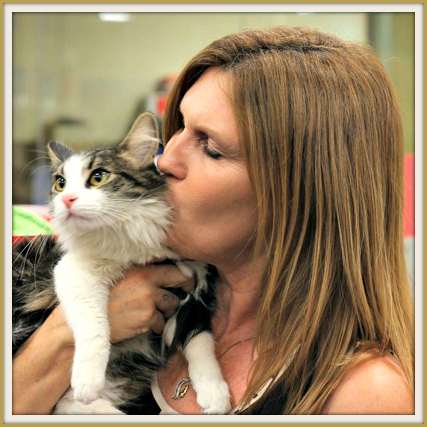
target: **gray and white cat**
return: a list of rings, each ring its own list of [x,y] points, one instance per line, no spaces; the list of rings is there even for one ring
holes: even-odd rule
[[[38,256],[28,252],[32,246],[37,247],[37,241],[15,250],[17,262],[14,274],[14,331],[18,338],[31,318],[60,302],[75,338],[75,351],[70,388],[56,406],[54,414],[122,414],[126,403],[138,399],[138,388],[147,387],[155,370],[164,363],[169,353],[181,349],[189,362],[189,374],[200,405],[206,414],[224,414],[230,410],[229,393],[214,352],[214,343],[210,328],[210,317],[213,305],[213,291],[206,279],[207,269],[203,264],[195,262],[177,262],[178,266],[187,277],[198,277],[195,292],[181,300],[180,308],[167,322],[162,337],[158,340],[151,334],[143,334],[127,341],[111,346],[107,308],[110,290],[128,268],[135,264],[146,264],[160,258],[178,260],[177,255],[164,246],[165,230],[172,219],[164,180],[153,165],[153,158],[158,149],[158,136],[157,125],[153,116],[145,113],[137,119],[123,142],[116,146],[77,153],[56,142],[49,143],[49,154],[52,162],[54,181],[51,193],[50,209],[53,225],[58,233],[58,243],[38,245]],[[52,251],[56,251],[52,276],[44,272],[46,279],[42,285],[31,280],[23,277],[24,263],[36,259],[52,257]],[[40,249],[53,247],[49,256]],[[199,316],[189,316],[188,312],[195,309]]]

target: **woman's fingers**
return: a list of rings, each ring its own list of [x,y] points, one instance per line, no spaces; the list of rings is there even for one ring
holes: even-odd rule
[[[160,312],[156,310],[152,318],[151,324],[151,328],[150,329],[154,332],[158,334],[162,334],[165,324],[165,320],[163,316]]]
[[[136,266],[133,270],[136,274],[140,274],[142,279],[143,278],[150,281],[154,285],[160,287],[180,287],[188,293],[192,291],[195,286],[194,279],[186,276],[173,264],[161,264],[163,265],[158,265]]]
[[[136,335],[147,332],[151,330],[157,333],[161,333],[165,324],[165,319],[173,315],[179,305],[179,298],[163,287],[181,287],[187,292],[191,292],[194,287],[193,278],[188,278],[173,264],[136,266],[125,273],[124,277],[113,288],[110,294],[109,313],[112,343],[131,338]]]
[[[156,297],[155,302],[157,309],[161,311],[166,318],[171,317],[178,307],[179,303],[179,298],[175,295],[167,290],[159,289]]]
[[[188,277],[186,282],[184,282],[178,286],[178,285],[175,287],[179,287],[184,290],[187,294],[192,292],[194,289],[196,284],[194,278],[189,279]]]

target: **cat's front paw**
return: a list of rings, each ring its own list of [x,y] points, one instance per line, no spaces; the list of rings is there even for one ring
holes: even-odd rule
[[[222,379],[217,379],[215,380],[207,381],[202,384],[199,383],[197,392],[197,402],[205,414],[227,414],[230,412],[231,408],[229,391],[227,383]]]
[[[98,398],[100,391],[104,388],[105,384],[105,376],[104,372],[99,372],[95,369],[93,370],[87,370],[80,372],[73,372],[71,383],[71,385],[74,391],[74,399],[78,401],[83,403],[88,404],[92,402]]]
[[[60,400],[52,413],[54,415],[119,415],[125,415],[125,413],[116,408],[112,403],[104,399],[97,399],[89,404],[85,404],[69,398],[70,397],[65,397]]]

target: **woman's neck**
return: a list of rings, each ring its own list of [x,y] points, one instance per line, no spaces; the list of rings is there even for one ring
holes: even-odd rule
[[[236,339],[244,339],[253,336],[257,309],[258,305],[260,288],[264,271],[264,260],[260,258],[250,262],[240,263],[237,268],[217,267],[218,271],[218,277],[216,285],[216,292],[217,306],[213,320],[213,332],[217,340],[224,336],[233,337]]]

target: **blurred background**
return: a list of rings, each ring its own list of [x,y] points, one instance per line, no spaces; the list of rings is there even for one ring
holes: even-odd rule
[[[49,139],[57,139],[77,149],[108,145],[122,140],[138,113],[151,110],[161,121],[168,91],[175,76],[192,56],[210,42],[224,35],[249,28],[281,25],[315,27],[345,39],[371,44],[378,53],[394,83],[400,103],[404,125],[406,158],[405,233],[408,243],[408,257],[413,256],[413,228],[414,88],[414,13],[383,12],[379,13],[132,13],[126,14],[14,12],[12,18],[13,64],[13,204],[43,205],[47,203],[50,184],[49,169],[45,148]]]

